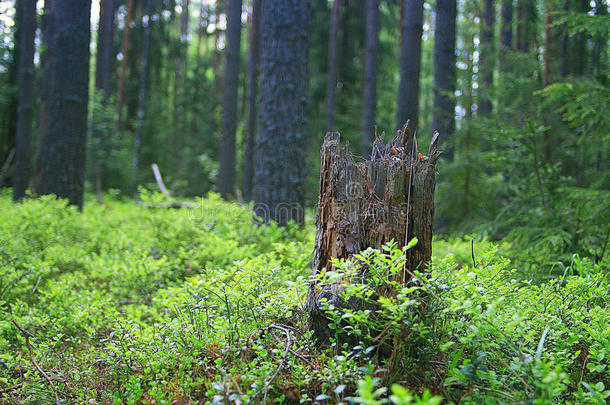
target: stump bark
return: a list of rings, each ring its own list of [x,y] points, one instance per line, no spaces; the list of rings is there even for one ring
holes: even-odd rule
[[[386,146],[380,138],[375,140],[370,158],[357,163],[347,146],[341,148],[339,133],[328,133],[322,146],[317,224],[312,274],[306,304],[311,328],[319,342],[324,343],[332,336],[328,320],[323,310],[324,303],[337,303],[341,285],[319,285],[317,275],[324,269],[332,270],[332,259],[346,259],[370,247],[376,249],[393,240],[402,248],[416,236],[419,242],[406,252],[406,270],[426,271],[432,250],[432,227],[434,212],[435,166],[440,153],[437,148],[438,132],[433,135],[427,157],[418,152],[416,138],[408,152],[405,147],[411,135],[407,123]],[[408,272],[404,271],[402,282],[408,282]]]

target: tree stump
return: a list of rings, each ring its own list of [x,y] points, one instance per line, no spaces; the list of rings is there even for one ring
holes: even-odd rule
[[[406,253],[406,269],[425,271],[431,258],[435,181],[435,165],[440,154],[437,148],[438,132],[433,135],[427,157],[418,152],[416,140],[408,145],[413,145],[409,152],[406,147],[410,134],[408,122],[403,129],[397,132],[392,141],[385,145],[377,138],[374,143],[371,158],[360,162],[355,161],[347,146],[340,147],[340,133],[327,133],[321,151],[320,185],[315,245],[312,274],[306,304],[311,328],[319,342],[324,343],[333,335],[329,327],[329,321],[324,312],[324,303],[337,303],[341,288],[339,284],[331,285],[318,285],[317,276],[324,268],[332,270],[332,259],[348,258],[370,247],[376,249],[393,240],[402,248],[413,238],[417,237],[418,243]],[[404,272],[402,281],[407,283],[408,273]]]

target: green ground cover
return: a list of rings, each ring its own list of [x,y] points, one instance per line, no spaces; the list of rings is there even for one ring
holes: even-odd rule
[[[408,287],[395,287],[395,294],[375,298],[380,308],[374,313],[336,311],[336,331],[359,336],[364,343],[355,348],[341,344],[339,338],[328,348],[318,348],[307,330],[303,307],[307,290],[314,231],[312,223],[304,228],[253,227],[247,207],[226,203],[213,194],[200,202],[200,208],[189,210],[150,209],[107,197],[106,206],[89,205],[82,214],[49,197],[14,205],[7,191],[0,195],[0,402],[11,404],[44,404],[56,402],[52,387],[33,366],[24,337],[12,320],[32,334],[33,358],[54,384],[61,403],[105,404],[270,403],[347,402],[371,404],[500,403],[604,403],[610,395],[610,323],[608,278],[601,265],[576,257],[560,276],[537,282],[527,281],[491,243],[476,244],[476,267],[472,262],[469,241],[437,241],[432,272]],[[390,246],[385,252],[367,252],[362,259],[371,263],[377,282],[383,283],[402,266],[402,251]],[[381,328],[386,342],[396,342],[389,363],[380,358],[372,332]],[[350,277],[350,263],[343,263],[325,277]],[[365,290],[350,292],[371,298]]]

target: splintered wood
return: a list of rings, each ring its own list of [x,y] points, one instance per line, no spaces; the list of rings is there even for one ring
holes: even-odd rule
[[[322,309],[322,299],[332,302],[337,293],[337,286],[317,286],[316,277],[322,269],[332,269],[332,259],[348,258],[370,247],[376,249],[393,240],[401,247],[416,236],[419,242],[406,253],[406,269],[425,271],[431,258],[432,236],[432,227],[434,212],[435,166],[440,153],[437,148],[438,132],[433,135],[427,157],[417,150],[416,139],[410,139],[408,123],[387,145],[383,145],[382,140],[378,139],[374,142],[371,158],[357,163],[347,147],[340,147],[340,133],[327,133],[321,151],[320,186],[317,219],[317,229],[313,262],[312,280],[308,294],[307,303],[311,326],[320,340],[325,340],[328,336],[327,322]]]

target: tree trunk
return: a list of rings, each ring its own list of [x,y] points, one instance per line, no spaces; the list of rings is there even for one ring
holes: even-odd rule
[[[145,121],[145,116],[147,104],[147,86],[150,69],[149,59],[152,27],[152,19],[149,18],[144,29],[144,42],[142,52],[142,69],[140,79],[140,83],[138,103],[138,123],[136,129],[133,162],[133,169],[132,192],[136,199],[138,194],[139,176],[139,166],[143,128]],[[152,16],[152,4],[153,0],[144,0],[146,7],[146,16]]]
[[[341,4],[343,0],[334,0],[332,12],[331,27],[329,43],[329,50],[327,86],[327,97],[326,120],[326,132],[331,131],[334,123],[335,98],[337,83],[338,61],[338,36],[340,28],[340,18]]]
[[[377,81],[378,64],[379,42],[379,0],[367,0],[366,11],[366,45],[363,102],[362,122],[364,135],[361,149],[364,156],[368,155],[371,150],[371,145],[374,140],[376,131],[376,125]]]
[[[188,51],[187,34],[188,30],[189,12],[190,3],[189,0],[182,0],[181,4],[182,8],[180,19],[179,46],[176,54],[174,74],[173,115],[172,113],[173,128],[171,139],[172,152],[174,160],[173,162],[174,170],[178,173],[181,160],[181,145],[179,145],[179,134],[184,132],[185,125],[184,121],[186,114],[183,107],[180,106],[180,101],[186,96],[182,90],[183,86],[183,82],[186,78],[187,71]]]
[[[29,183],[31,155],[30,151],[34,103],[33,87],[34,77],[34,45],[36,26],[36,0],[17,0],[17,20],[19,37],[17,39],[19,46],[18,87],[19,91],[18,101],[16,138],[15,169],[13,179],[13,200],[18,201],[24,197]]]
[[[606,74],[607,64],[608,59],[607,54],[608,33],[606,30],[605,34],[599,34],[593,38],[593,51],[591,55],[592,58],[591,65],[594,75],[602,77]],[[595,0],[595,15],[599,17],[606,16],[608,13],[608,9],[604,0]]]
[[[373,149],[373,160],[356,163],[347,147],[340,148],[340,136],[337,132],[327,134],[321,152],[320,185],[312,275],[305,307],[309,315],[311,328],[320,343],[326,343],[333,334],[324,311],[324,298],[328,304],[342,305],[339,295],[340,285],[319,285],[315,278],[324,269],[333,270],[332,259],[346,259],[368,248],[380,249],[383,245],[393,240],[401,247],[416,236],[418,244],[406,252],[407,258],[406,269],[410,271],[418,270],[425,272],[431,258],[432,242],[432,227],[434,212],[435,166],[439,154],[437,150],[438,134],[433,135],[428,157],[407,153],[405,148],[409,135],[407,126],[403,130],[398,131],[392,142],[385,147],[376,140]],[[402,275],[402,282],[409,280],[406,270]]]
[[[40,188],[41,194],[55,194],[59,197],[68,199],[70,203],[82,209],[83,201],[86,147],[89,74],[90,12],[91,0],[54,0],[52,8],[52,20],[48,22],[53,25],[53,33],[47,46],[52,49],[53,58],[47,62],[48,108],[48,120],[41,152],[44,156],[42,160]]]
[[[226,199],[232,199],[235,187],[235,137],[237,122],[237,101],[240,55],[241,19],[242,0],[229,0],[227,9],[226,56],[226,64],[224,80],[223,97],[222,128],[222,138],[220,152],[220,162],[218,182],[218,190],[222,197]]]
[[[256,126],[257,104],[257,88],[259,61],[259,42],[260,12],[261,0],[253,0],[250,20],[249,35],[248,64],[248,120],[246,130],[246,144],[244,160],[243,185],[243,196],[246,201],[252,200],[252,192],[254,173],[254,163]]]
[[[456,61],[455,49],[456,39],[456,0],[437,0],[436,11],[434,54],[434,105],[433,126],[440,134],[447,144],[445,151],[448,160],[453,160],[453,137],[455,130],[455,111]]]
[[[266,0],[262,3],[261,42],[260,97],[258,116],[258,133],[256,145],[256,165],[254,187],[255,212],[263,222],[275,221],[281,225],[286,225],[292,220],[302,225],[304,218],[304,187],[305,179],[306,123],[305,115],[307,95],[308,35],[310,20],[309,0]]]
[[[120,131],[122,123],[122,114],[126,84],[127,67],[128,67],[131,39],[131,23],[133,19],[134,4],[134,0],[127,0],[127,14],[125,19],[125,23],[123,35],[122,50],[122,57],[118,88],[117,105],[118,116],[117,121],[117,127]]]
[[[405,0],[404,7],[401,11],[402,18],[401,35],[400,74],[400,82],[398,91],[396,128],[400,129],[409,119],[411,128],[418,129],[419,96],[421,57],[421,45],[423,30],[423,0]]]
[[[214,79],[215,99],[218,100],[218,94],[221,94],[221,87],[222,83],[220,65],[221,55],[219,47],[221,29],[220,31],[219,25],[220,17],[225,0],[216,0],[214,7],[214,12],[215,18],[214,22],[215,26],[214,34],[215,40],[213,54],[213,58],[212,62],[213,66]]]
[[[502,5],[502,42],[503,46],[506,50],[510,50],[512,46],[512,29],[513,7],[513,0],[503,0]]]
[[[116,0],[100,0],[100,16],[98,29],[95,82],[96,91],[102,94],[102,118],[98,117],[98,122],[94,123],[93,137],[94,145],[93,155],[94,161],[94,180],[99,204],[103,203],[102,189],[104,189],[103,182],[106,172],[104,163],[109,151],[109,139],[111,135],[107,129],[110,123],[105,122],[105,112],[110,94],[112,74],[114,67],[115,54],[114,51],[114,29],[116,5]]]
[[[47,126],[48,99],[49,93],[48,89],[50,84],[48,67],[53,59],[52,49],[48,46],[52,42],[53,26],[52,22],[53,14],[52,6],[54,0],[45,0],[43,14],[41,18],[41,29],[42,43],[45,44],[44,50],[41,54],[41,75],[39,89],[38,136],[35,155],[35,161],[34,188],[37,193],[41,193],[39,188],[42,173],[43,161],[44,157],[43,148],[46,143],[44,137],[46,132]]]
[[[480,113],[484,115],[491,113],[492,109],[493,72],[494,68],[494,43],[493,39],[494,35],[495,7],[493,0],[485,0],[482,22],[481,49],[480,73],[482,78],[481,83],[481,87],[479,103]]]

